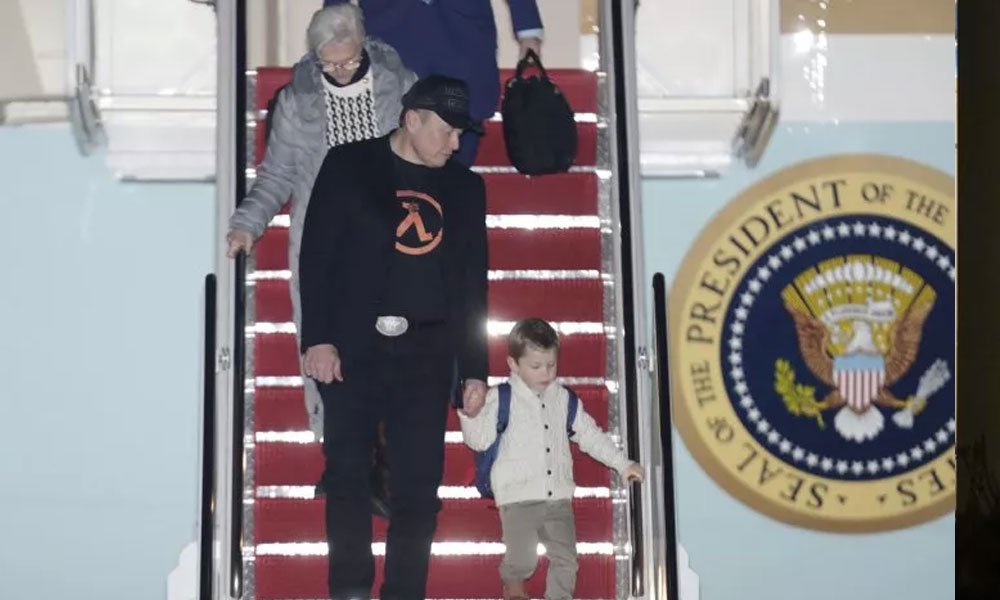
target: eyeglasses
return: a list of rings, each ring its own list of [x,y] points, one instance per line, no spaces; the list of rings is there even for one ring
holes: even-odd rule
[[[324,61],[319,59],[319,64],[324,72],[334,71],[352,71],[358,68],[361,64],[363,60],[361,54],[355,58],[347,61],[336,63]]]

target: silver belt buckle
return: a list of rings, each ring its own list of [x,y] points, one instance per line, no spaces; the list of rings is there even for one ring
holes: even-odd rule
[[[408,329],[408,322],[405,317],[397,316],[378,316],[376,323],[376,328],[379,333],[388,337],[396,337],[405,333]]]

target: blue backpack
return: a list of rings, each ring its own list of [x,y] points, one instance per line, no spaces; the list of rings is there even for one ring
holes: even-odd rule
[[[509,422],[510,408],[512,391],[509,382],[498,385],[499,399],[497,422],[497,435],[493,443],[484,451],[475,453],[475,486],[483,498],[493,498],[494,496],[491,484],[491,473],[492,467],[497,458],[501,437]],[[575,392],[567,387],[569,395],[567,413],[566,432],[571,439],[573,435],[572,426],[575,420],[579,399]]]

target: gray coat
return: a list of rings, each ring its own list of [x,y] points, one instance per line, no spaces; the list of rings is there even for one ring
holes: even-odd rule
[[[290,85],[282,89],[279,95],[263,162],[257,169],[257,176],[247,196],[230,219],[230,228],[248,231],[256,238],[260,237],[269,223],[287,201],[291,198],[288,258],[291,272],[290,290],[293,307],[293,318],[297,326],[300,322],[300,308],[298,282],[298,258],[306,210],[315,180],[328,150],[326,138],[327,120],[322,75],[315,53],[308,53],[293,67]],[[373,78],[374,107],[379,135],[385,135],[397,128],[402,107],[401,98],[417,79],[416,75],[405,67],[396,51],[390,45],[369,37],[364,45],[370,60],[370,74]]]

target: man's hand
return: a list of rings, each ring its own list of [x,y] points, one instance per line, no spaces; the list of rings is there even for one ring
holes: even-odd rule
[[[341,370],[341,362],[338,351],[333,344],[320,344],[307,349],[304,360],[304,374],[322,383],[330,383],[334,381],[343,381]]]
[[[626,482],[642,482],[644,479],[644,470],[638,463],[632,462],[626,468],[623,472],[622,475]]]
[[[471,379],[465,381],[463,392],[463,405],[462,412],[468,417],[473,418],[477,416],[485,404],[487,389],[486,383],[480,380]]]
[[[228,245],[227,256],[234,259],[241,251],[249,255],[254,243],[254,239],[252,233],[238,229],[233,229],[227,235],[227,241]]]
[[[523,59],[526,55],[529,49],[534,51],[539,58],[541,57],[541,52],[542,40],[536,37],[527,37],[518,39],[519,47],[519,59]]]

